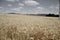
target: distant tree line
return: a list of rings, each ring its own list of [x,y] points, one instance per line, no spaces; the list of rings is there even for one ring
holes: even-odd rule
[[[15,13],[8,13],[11,14],[17,14]]]
[[[48,14],[45,16],[54,17],[59,17],[59,15],[52,14]]]
[[[28,14],[26,15],[38,16],[43,16],[54,17],[59,17],[59,15],[57,15],[49,13],[50,14]]]
[[[38,16],[43,16],[54,17],[59,17],[59,15],[57,15],[49,13],[50,14],[24,14],[27,15]],[[11,14],[21,14],[19,13],[8,13]]]

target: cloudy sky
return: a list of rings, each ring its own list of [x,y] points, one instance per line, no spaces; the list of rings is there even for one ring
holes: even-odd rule
[[[50,13],[59,14],[59,0],[0,0],[0,12],[5,13],[13,12],[18,13],[34,13],[32,14],[41,13]]]

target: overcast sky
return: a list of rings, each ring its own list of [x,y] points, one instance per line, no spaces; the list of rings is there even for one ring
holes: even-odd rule
[[[50,13],[59,14],[59,0],[0,0],[0,12],[4,12],[7,13],[11,12],[20,13],[34,13],[32,14],[41,13]]]

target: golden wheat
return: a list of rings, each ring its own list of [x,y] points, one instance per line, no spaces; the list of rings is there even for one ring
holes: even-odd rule
[[[31,16],[25,15],[11,14],[0,14],[0,40],[60,40],[60,20],[56,17],[51,17],[37,16]]]

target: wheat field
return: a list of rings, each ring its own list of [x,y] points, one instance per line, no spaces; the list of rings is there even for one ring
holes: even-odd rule
[[[0,14],[0,40],[60,40],[60,20],[56,17],[51,17],[37,16],[33,16],[25,15],[11,14]]]

